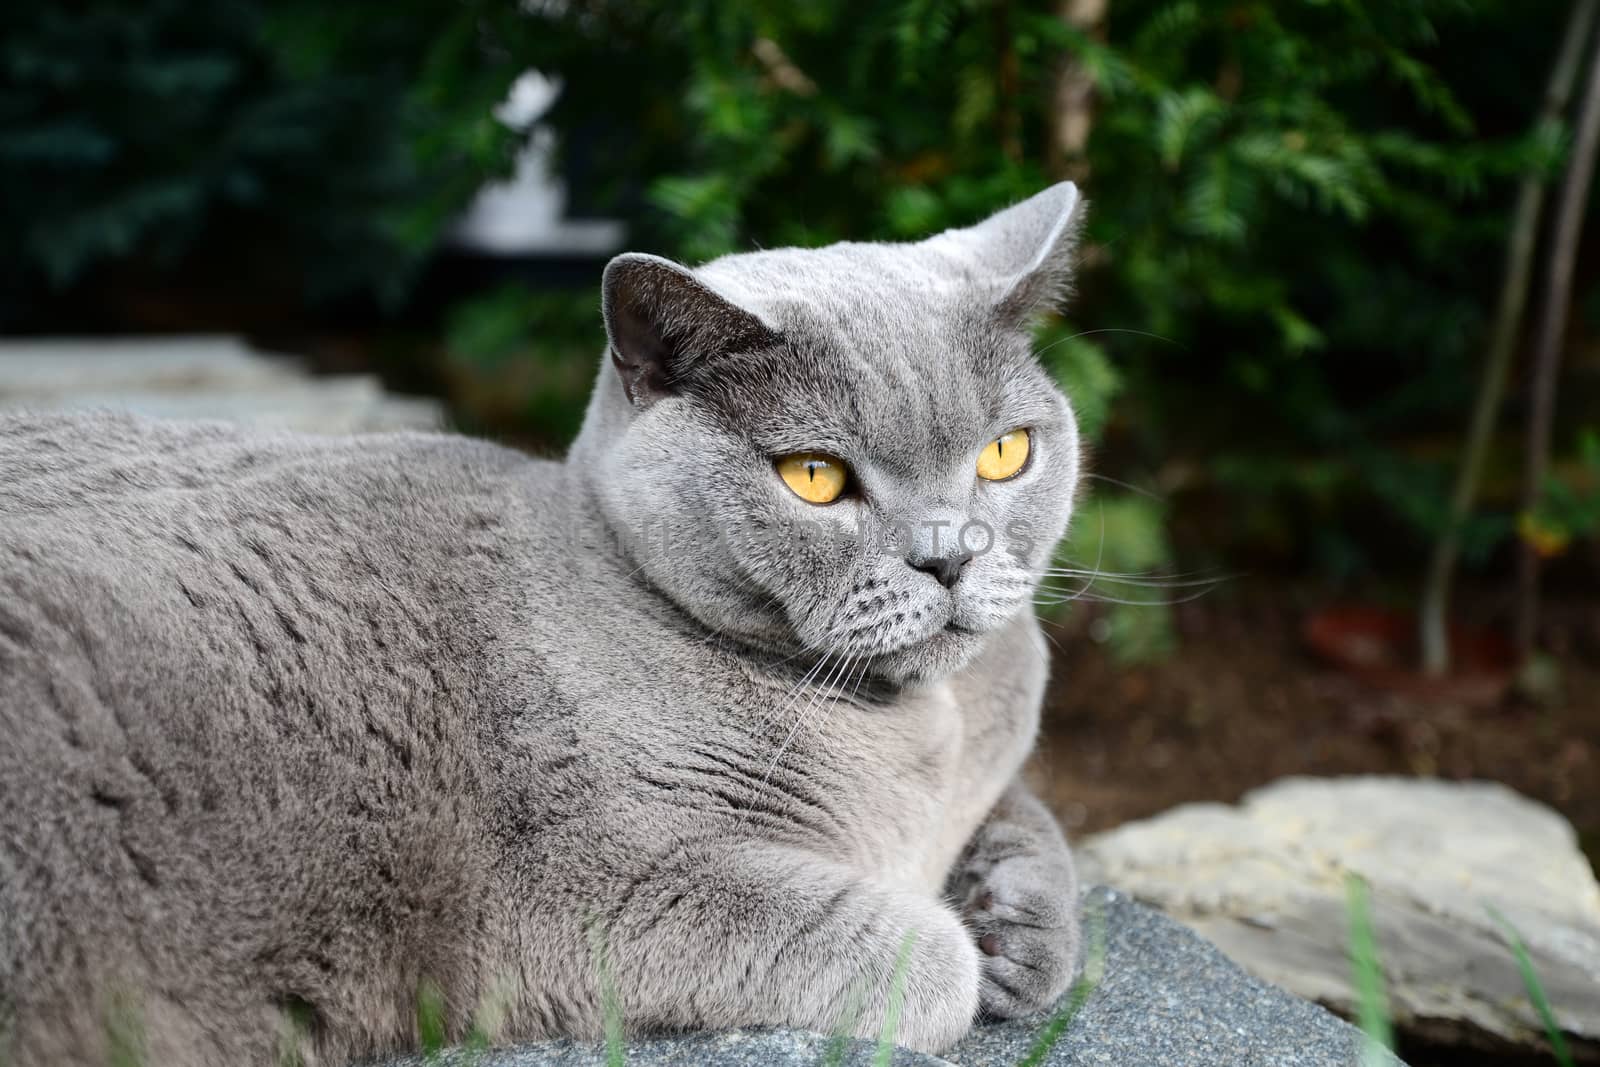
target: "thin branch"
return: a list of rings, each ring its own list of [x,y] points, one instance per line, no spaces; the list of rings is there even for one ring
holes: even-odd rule
[[[1501,407],[1530,286],[1538,228],[1546,193],[1545,175],[1530,171],[1520,183],[1502,274],[1502,285],[1490,333],[1484,365],[1444,529],[1437,537],[1428,570],[1419,611],[1423,671],[1431,675],[1443,675],[1449,668],[1448,618],[1452,583],[1459,555],[1461,531],[1475,505],[1497,415]],[[1561,121],[1577,81],[1586,44],[1593,29],[1600,0],[1579,0],[1573,5],[1534,128],[1543,130]]]
[[[1547,469],[1558,372],[1565,337],[1577,250],[1600,142],[1600,54],[1592,57],[1588,83],[1578,118],[1576,138],[1561,191],[1551,245],[1545,299],[1535,354],[1522,491],[1522,514],[1531,515],[1539,506]],[[1533,545],[1523,541],[1518,559],[1516,645],[1524,658],[1533,652],[1537,632],[1539,557]]]

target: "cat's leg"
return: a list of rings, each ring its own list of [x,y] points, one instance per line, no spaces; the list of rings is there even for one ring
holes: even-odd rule
[[[724,1028],[745,1025],[791,1025],[828,1033],[848,1032],[870,1038],[880,1034],[897,985],[902,999],[895,1041],[930,1053],[949,1046],[966,1033],[978,1011],[979,955],[970,934],[950,907],[919,894],[863,879],[824,857],[783,847],[745,842],[690,846],[656,866],[630,889],[624,905],[605,929],[606,958],[624,1020],[643,1027]]]
[[[1004,1019],[1027,1014],[1052,1004],[1070,985],[1079,963],[1080,943],[1077,881],[1069,847],[1052,814],[1019,782],[1013,781],[973,838],[950,873],[946,895],[962,912],[982,955],[981,1007],[986,1014]]]

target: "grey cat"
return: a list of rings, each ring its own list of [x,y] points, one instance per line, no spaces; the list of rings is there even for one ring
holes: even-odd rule
[[[563,463],[445,434],[320,438],[101,415],[0,418],[0,1042],[17,1067],[100,1063],[131,1052],[152,1064],[335,1064],[416,1045],[419,998],[438,1005],[450,1037],[478,1027],[494,1040],[598,1035],[613,1009],[633,1031],[781,1024],[876,1035],[901,984],[900,1043],[936,1051],[958,1040],[981,1012],[1006,1018],[1048,1006],[1071,980],[1078,957],[1075,876],[1063,834],[1017,778],[1035,735],[1047,663],[1030,596],[1071,511],[1080,457],[1070,405],[1030,354],[1028,320],[1064,293],[1080,198],[1063,183],[973,226],[910,244],[850,244],[729,256],[691,270],[649,255],[618,256],[603,277],[608,351],[579,437]]]

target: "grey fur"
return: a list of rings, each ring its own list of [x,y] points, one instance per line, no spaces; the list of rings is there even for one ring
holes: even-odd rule
[[[619,256],[604,286],[614,372],[602,368],[582,432],[565,462],[537,461],[485,443],[428,434],[322,439],[102,416],[0,418],[0,1013],[17,1067],[96,1063],[130,1042],[160,1064],[338,1063],[415,1044],[418,987],[435,984],[456,1037],[489,1005],[495,1037],[596,1036],[603,1026],[602,972],[633,1030],[784,1024],[876,1035],[908,934],[901,1043],[934,1051],[959,1039],[980,1009],[1009,1016],[1045,1005],[1065,988],[1077,958],[1074,871],[1060,830],[1015,779],[1035,735],[1046,661],[1029,596],[1068,517],[1079,470],[1076,427],[1065,399],[1031,358],[1024,323],[1063,287],[1078,194],[1062,184],[975,227],[910,245],[852,244],[731,256],[690,271],[651,257]],[[815,448],[851,461],[862,493],[823,509],[803,503],[774,474],[772,456]],[[906,563],[941,551],[928,522],[980,519],[1014,536],[969,563],[952,591]],[[1015,480],[980,484],[972,464],[986,441],[1018,425],[1032,428],[1033,458]],[[875,533],[914,522],[906,559],[874,541],[795,540],[789,528],[821,515]]]

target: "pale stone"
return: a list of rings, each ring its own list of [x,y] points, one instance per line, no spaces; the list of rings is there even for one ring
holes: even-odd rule
[[[321,433],[438,429],[444,424],[442,407],[433,400],[387,394],[375,377],[364,375],[313,377],[294,358],[257,352],[235,338],[221,335],[141,338],[67,338],[0,342],[0,409],[47,411],[110,409],[161,418],[226,420],[261,427]]]
[[[1363,777],[1339,779],[1287,779],[1247,795],[1239,805],[1193,804],[1089,838],[1078,849],[1084,877],[1119,887],[1189,925],[1257,976],[1347,1013],[1353,1007],[1346,877],[1356,873],[1371,885],[1372,912],[1395,1021],[1438,1035],[1456,1028],[1478,1029],[1512,1042],[1537,1044],[1543,1031],[1508,943],[1488,910],[1497,909],[1520,933],[1563,1030],[1583,1044],[1600,1043],[1600,889],[1569,824],[1555,812],[1496,783]]]

